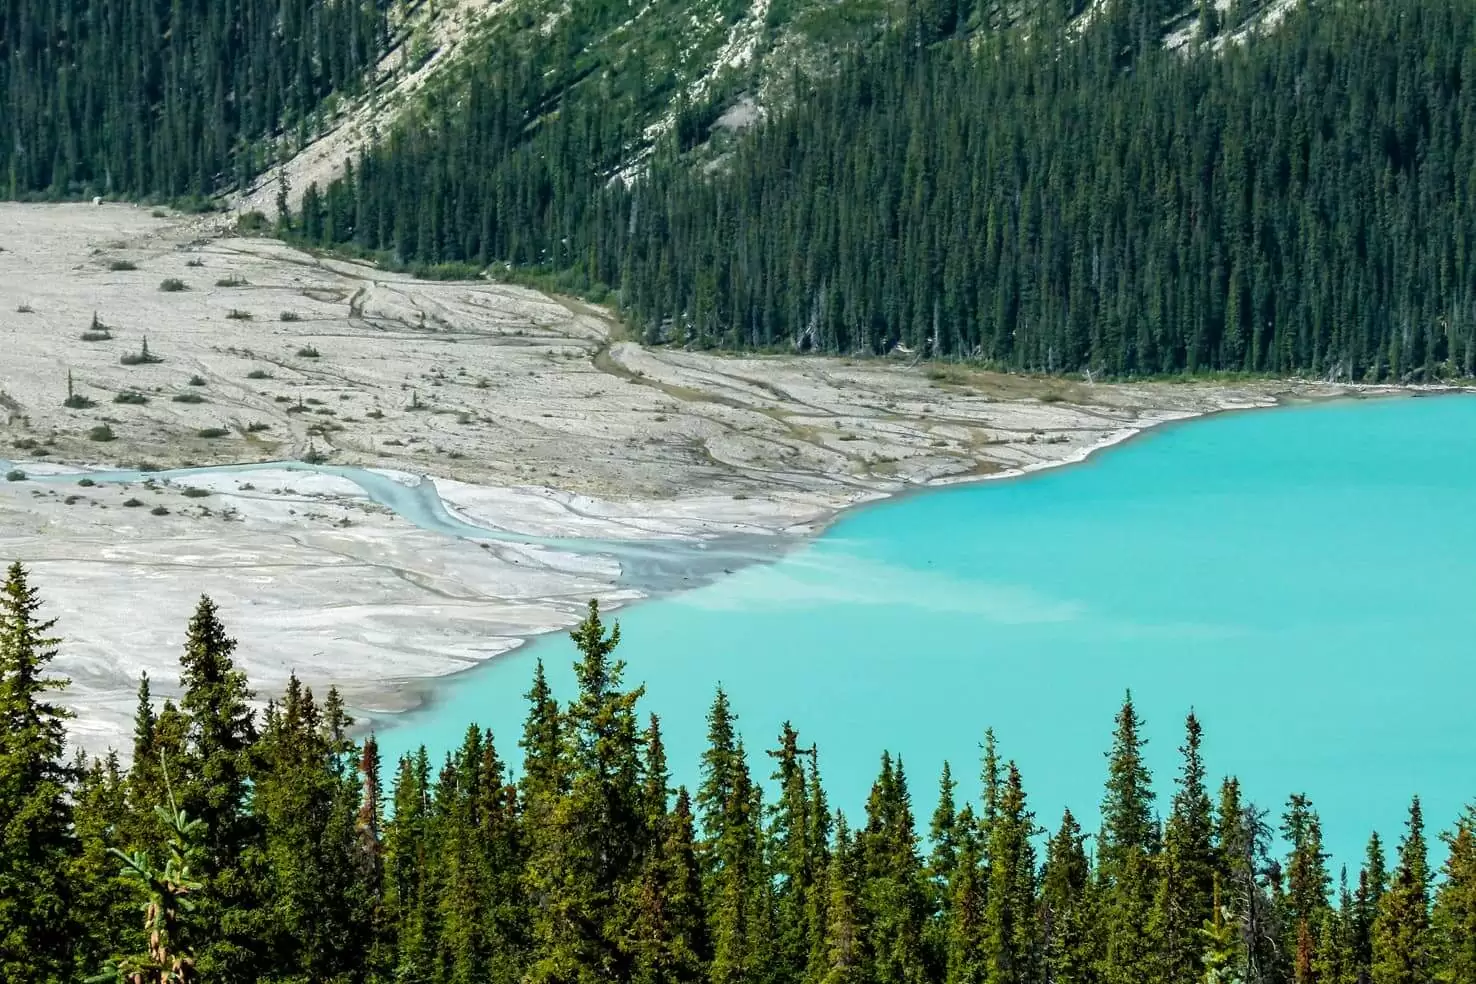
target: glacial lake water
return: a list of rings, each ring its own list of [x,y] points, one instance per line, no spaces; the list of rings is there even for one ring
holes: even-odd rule
[[[712,584],[619,610],[627,682],[646,685],[645,710],[661,714],[676,781],[695,783],[707,709],[719,682],[730,694],[755,772],[769,773],[768,750],[786,719],[817,747],[831,803],[858,816],[884,748],[904,759],[919,819],[932,813],[941,763],[949,759],[963,795],[976,796],[980,740],[993,726],[1003,755],[1019,762],[1038,822],[1053,828],[1068,804],[1089,831],[1095,828],[1114,714],[1129,687],[1146,724],[1161,812],[1166,812],[1187,710],[1200,716],[1211,776],[1241,775],[1247,796],[1278,819],[1289,793],[1307,793],[1321,814],[1328,849],[1354,868],[1370,829],[1398,838],[1411,794],[1420,793],[1430,827],[1445,829],[1476,789],[1476,396],[1356,401],[1230,414],[1162,428],[1077,465],[1018,479],[930,491],[859,509],[777,563],[747,567]],[[543,658],[560,697],[573,694],[573,646],[563,634],[543,638],[440,685],[431,706],[380,724],[386,764],[424,742],[437,764],[473,719],[493,729],[504,755],[514,757],[535,659]]]

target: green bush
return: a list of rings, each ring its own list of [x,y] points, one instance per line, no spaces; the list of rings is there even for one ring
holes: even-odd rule
[[[136,391],[122,391],[115,395],[112,402],[116,404],[137,405],[144,405],[149,402],[148,398],[144,395]]]
[[[279,316],[280,321],[285,322],[297,322],[301,320],[301,315],[294,311],[282,311]]]
[[[226,318],[232,320],[241,320],[246,321],[253,320],[254,316],[250,312],[239,309],[232,308],[227,313]]]
[[[307,358],[320,358],[320,353],[314,346],[305,346],[298,349],[296,353],[298,357]]]
[[[111,340],[114,336],[106,329],[100,330],[88,330],[81,333],[80,338],[86,342],[93,342]]]
[[[169,510],[163,505],[157,505],[151,510],[151,514],[155,516],[164,516],[169,514]]]
[[[195,487],[186,487],[182,493],[184,497],[191,498],[201,498],[210,496],[211,492],[206,489]]]
[[[247,373],[246,378],[250,380],[260,380],[273,378],[271,373],[264,369],[255,369]]]
[[[92,428],[88,432],[88,438],[95,442],[109,442],[114,440],[116,436],[110,426],[106,424],[101,424]]]
[[[127,508],[135,508],[144,506],[144,502],[136,498],[129,498],[122,503],[123,506]]]
[[[6,473],[6,480],[10,482],[19,482],[27,479],[27,474],[23,471],[19,469],[12,469]]]
[[[246,426],[247,433],[257,433],[266,431],[270,429],[270,424],[259,421],[253,421]]]
[[[248,282],[244,278],[231,274],[216,281],[216,287],[230,288],[246,286]]]
[[[165,292],[180,292],[188,289],[187,285],[181,280],[177,278],[166,278],[159,284],[159,290]]]
[[[229,432],[227,429],[219,427],[210,427],[201,429],[197,433],[197,437],[208,439],[215,439],[228,436]]]
[[[136,271],[138,268],[135,262],[125,259],[113,259],[108,265],[109,271],[119,272]]]
[[[205,398],[198,393],[190,392],[185,392],[175,395],[171,398],[172,402],[188,404],[201,404],[207,402]]]

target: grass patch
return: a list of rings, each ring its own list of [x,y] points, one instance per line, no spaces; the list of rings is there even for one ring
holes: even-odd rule
[[[136,391],[122,391],[115,395],[112,402],[116,404],[137,405],[144,405],[149,402],[148,397]]]
[[[188,290],[187,285],[180,278],[167,278],[161,281],[158,289],[163,292],[180,292]]]
[[[116,439],[116,435],[108,424],[101,424],[92,428],[88,432],[88,439],[95,442],[110,442]]]
[[[205,398],[198,393],[190,392],[178,393],[171,398],[171,402],[186,404],[201,404],[207,402]]]
[[[135,271],[139,268],[135,262],[125,259],[114,259],[108,263],[108,270],[115,272],[122,272]]]
[[[201,429],[197,433],[198,437],[206,439],[216,439],[228,436],[229,432],[227,429],[219,427],[210,427]]]
[[[269,371],[262,369],[255,369],[247,373],[246,378],[250,380],[261,380],[274,378]]]
[[[320,357],[320,353],[314,346],[305,346],[298,349],[296,353],[298,357],[315,359]]]
[[[249,321],[254,320],[254,316],[250,312],[239,309],[232,308],[227,313],[226,318],[230,320]]]

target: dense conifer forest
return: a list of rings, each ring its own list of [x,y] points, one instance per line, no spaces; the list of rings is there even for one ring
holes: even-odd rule
[[[615,298],[634,328],[651,342],[880,353],[900,344],[928,356],[964,357],[1012,368],[1121,375],[1206,370],[1309,374],[1335,379],[1415,381],[1476,371],[1476,273],[1471,202],[1476,159],[1476,7],[1461,0],[1301,0],[1278,26],[1226,43],[1245,2],[1223,20],[1208,3],[1173,51],[1161,44],[1168,3],[1118,0],[1067,25],[1079,5],[1047,2],[1014,28],[976,31],[982,12],[969,4],[909,4],[909,17],[876,44],[857,45],[835,73],[796,79],[788,107],[757,126],[728,153],[695,168],[684,152],[705,136],[705,116],[680,117],[637,177],[617,176],[633,141],[625,118],[599,98],[536,99],[546,69],[517,51],[493,52],[463,79],[463,99],[437,101],[329,188],[308,196],[296,233],[311,243],[349,245],[406,264],[506,262],[559,275],[561,284]]]
[[[260,715],[215,606],[203,598],[190,622],[181,661],[180,700],[156,704],[142,679],[129,769],[117,757],[68,757],[50,662],[60,644],[24,569],[12,565],[0,594],[0,978],[8,982],[473,982],[939,984],[1466,984],[1476,979],[1476,807],[1438,841],[1429,834],[1416,799],[1397,843],[1371,838],[1360,871],[1330,873],[1314,804],[1296,794],[1275,815],[1243,799],[1235,778],[1212,785],[1196,719],[1188,716],[1172,798],[1158,804],[1142,756],[1141,723],[1129,696],[1111,730],[1099,832],[1089,837],[1072,816],[1036,818],[1024,776],[987,731],[977,780],[959,784],[945,766],[933,808],[918,807],[902,762],[883,755],[863,816],[847,818],[828,808],[819,753],[787,725],[768,750],[745,750],[721,690],[710,708],[708,747],[671,750],[702,762],[698,789],[672,788],[658,720],[640,715],[641,687],[631,687],[595,604],[576,632],[578,694],[557,702],[538,667],[521,736],[495,735],[470,725],[460,748],[436,764],[420,754],[382,764],[372,737],[356,743],[337,693],[320,700],[296,681]]]
[[[8,197],[73,197],[86,194],[202,200],[231,185],[248,181],[270,158],[264,141],[291,133],[300,144],[318,124],[315,115],[330,92],[354,92],[387,45],[386,0],[328,3],[315,0],[11,0],[0,7],[0,167]]]

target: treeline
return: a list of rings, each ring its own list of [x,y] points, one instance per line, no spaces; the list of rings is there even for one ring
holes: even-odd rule
[[[329,93],[355,90],[386,48],[389,0],[12,0],[0,6],[0,168],[8,197],[74,197],[85,194],[202,199],[228,186],[247,183],[270,159],[264,140],[296,129],[304,137]]]
[[[1091,840],[1067,811],[1050,832],[1039,828],[1020,772],[986,731],[979,798],[960,796],[946,766],[923,838],[902,761],[884,756],[863,815],[854,822],[828,808],[817,754],[786,724],[773,749],[750,756],[721,690],[712,706],[698,789],[672,788],[658,720],[639,718],[640,688],[629,688],[596,605],[576,631],[578,695],[560,705],[537,669],[515,773],[492,733],[470,726],[461,747],[433,766],[424,749],[390,765],[387,790],[373,737],[357,745],[337,694],[321,702],[296,681],[260,716],[214,605],[203,598],[191,621],[181,663],[181,699],[156,708],[143,679],[128,771],[114,754],[91,761],[64,758],[64,712],[51,700],[63,683],[46,675],[58,643],[23,568],[12,565],[0,595],[0,975],[6,982],[445,982],[940,984],[1465,984],[1476,979],[1476,809],[1468,809],[1448,836],[1443,878],[1432,871],[1418,799],[1393,858],[1373,836],[1361,872],[1332,880],[1313,804],[1292,795],[1278,826],[1288,854],[1279,857],[1269,819],[1226,778],[1212,800],[1197,721],[1189,716],[1175,790],[1160,823],[1132,699],[1122,705],[1108,756],[1101,831]],[[771,770],[771,797],[758,779]]]
[[[1198,18],[1164,18],[1177,5],[1151,0],[1113,0],[1084,27],[1065,24],[1079,5],[1049,0],[1023,26],[972,33],[973,6],[921,2],[884,45],[859,48],[836,74],[814,84],[799,79],[791,106],[757,127],[715,166],[690,167],[682,153],[693,135],[672,133],[633,180],[614,176],[631,143],[596,100],[529,107],[496,60],[471,76],[466,99],[421,115],[359,162],[350,176],[309,199],[294,232],[313,243],[346,245],[408,264],[504,262],[557,275],[562,284],[600,294],[611,287],[627,319],[652,342],[878,353],[900,344],[929,356],[970,358],[1017,369],[1128,374],[1222,370],[1405,381],[1476,372],[1476,265],[1472,175],[1476,173],[1476,7],[1461,0],[1301,0],[1279,25],[1240,43],[1222,43],[1252,4],[1234,3],[1228,23],[1206,2]],[[1173,51],[1160,43],[1171,28],[1187,40]]]

